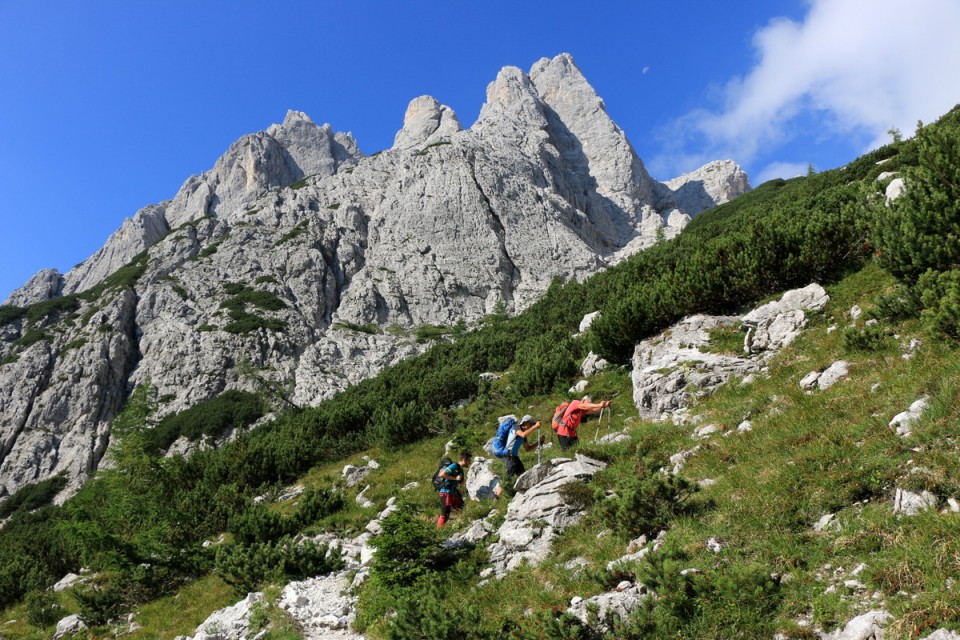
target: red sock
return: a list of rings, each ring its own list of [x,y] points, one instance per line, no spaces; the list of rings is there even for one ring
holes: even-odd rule
[[[439,529],[443,527],[446,522],[446,517],[442,515],[441,514],[438,518],[437,525],[437,529]]]

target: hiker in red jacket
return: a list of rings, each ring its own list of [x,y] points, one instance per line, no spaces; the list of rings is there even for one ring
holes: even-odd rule
[[[597,413],[611,405],[610,401],[604,401],[597,403],[591,402],[592,398],[588,395],[579,400],[572,401],[563,413],[562,419],[558,421],[560,425],[556,432],[559,439],[561,450],[565,451],[578,443],[577,430],[584,415]]]

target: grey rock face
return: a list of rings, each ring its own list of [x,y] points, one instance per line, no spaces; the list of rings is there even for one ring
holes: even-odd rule
[[[286,186],[306,176],[330,176],[342,165],[352,165],[361,155],[352,140],[343,136],[338,140],[329,125],[316,126],[303,112],[289,111],[282,125],[273,125],[265,131],[245,136],[233,144],[210,171],[188,178],[172,200],[146,207],[124,223],[96,253],[64,276],[66,294],[86,290],[127,263],[137,254],[153,245],[171,230],[189,222],[208,216],[231,217],[242,213],[246,206],[271,189]]]
[[[87,628],[86,624],[81,620],[78,614],[73,614],[60,620],[57,624],[55,633],[53,637],[55,639],[68,636],[72,636]]]
[[[734,376],[749,376],[761,371],[767,358],[794,340],[806,323],[804,309],[819,310],[830,300],[820,285],[812,285],[785,293],[781,299],[761,306],[742,317],[697,315],[684,319],[660,335],[643,341],[636,346],[632,360],[633,401],[641,416],[650,419],[664,419],[686,408],[692,398],[711,393]],[[738,323],[747,327],[743,356],[713,353],[707,350],[712,330],[725,327],[735,327]],[[834,381],[843,375],[838,367],[828,378]],[[804,384],[815,384],[806,378]]]
[[[500,489],[500,477],[493,471],[494,460],[478,456],[474,458],[469,470],[465,484],[468,495],[474,500],[492,499],[496,498]]]
[[[822,390],[832,386],[849,375],[849,363],[841,360],[833,363],[828,368],[821,372],[815,371],[808,374],[801,379],[799,383],[800,388],[806,390],[810,390],[816,387]]]
[[[829,301],[829,297],[820,285],[814,283],[804,288],[788,291],[779,300],[768,303],[753,310],[742,318],[742,322],[752,328],[745,339],[744,348],[748,353],[756,353],[767,350],[777,350],[791,343],[806,324],[804,310],[819,310]]]
[[[729,201],[749,190],[748,176],[731,160],[713,161],[694,171],[664,183],[673,192],[668,196],[675,204],[677,210],[686,211],[702,210],[713,206]]]
[[[9,355],[16,359],[0,367],[0,494],[13,493],[20,486],[64,472],[70,481],[68,492],[75,490],[104,454],[108,442],[110,421],[126,398],[126,382],[135,364],[136,348],[134,317],[135,296],[130,289],[102,296],[99,309],[84,323],[80,317],[72,328],[56,326],[39,329],[46,337],[24,348],[0,342],[0,358]]]
[[[35,274],[21,287],[16,290],[4,301],[3,305],[21,306],[21,307],[53,298],[61,293],[63,285],[62,275],[55,269],[44,269]]]
[[[144,208],[124,224],[95,255],[63,276],[62,294],[86,291],[145,251],[146,269],[134,287],[116,287],[78,302],[76,313],[32,324],[23,319],[0,327],[0,422],[0,498],[26,484],[66,470],[74,488],[99,464],[109,442],[110,422],[132,388],[149,380],[163,399],[162,415],[182,410],[230,389],[256,390],[250,371],[288,388],[290,400],[299,406],[313,405],[427,347],[413,339],[418,326],[476,322],[503,302],[508,312],[520,311],[539,297],[555,277],[584,279],[625,252],[650,244],[674,209],[659,209],[669,188],[652,181],[624,135],[568,55],[538,62],[529,73],[506,67],[488,89],[488,99],[475,126],[462,131],[453,112],[427,96],[413,100],[393,148],[365,158],[351,138],[292,110],[282,123],[236,141],[210,170],[188,179],[171,200]],[[227,288],[241,286],[277,301],[267,310],[248,303],[242,311],[262,325],[239,329],[224,306],[235,297]],[[23,301],[50,294],[57,276],[38,276]],[[28,346],[19,341],[32,329],[43,329],[47,338]]]
[[[875,610],[854,618],[847,623],[844,628],[833,633],[821,634],[822,640],[882,640],[884,627],[891,621],[892,617],[889,613],[883,610]]]
[[[350,583],[345,572],[288,583],[283,590],[277,605],[289,614],[302,628],[305,640],[335,639],[352,640],[364,638],[348,629],[354,620],[357,596],[350,594]]]
[[[425,147],[445,141],[449,141],[451,135],[462,130],[460,123],[452,109],[439,103],[436,99],[430,96],[421,96],[410,102],[405,115],[402,129],[396,134],[393,149],[407,149],[415,147]]]
[[[196,630],[194,636],[184,640],[243,640],[248,637],[253,607],[258,603],[263,601],[263,593],[259,592],[250,593],[242,600],[236,604],[217,611],[210,615]]]
[[[89,258],[66,273],[63,277],[62,291],[67,294],[85,290],[95,285],[128,263],[136,256],[157,242],[169,232],[170,228],[166,215],[168,207],[167,203],[148,206],[140,210],[131,218],[126,219],[118,230],[111,235],[103,246]]]
[[[645,340],[636,346],[633,358],[633,400],[642,417],[660,419],[686,406],[692,397],[710,393],[734,375],[743,376],[761,370],[761,363],[745,357],[712,353],[699,350],[709,344],[709,331],[717,328],[735,326],[740,318],[697,315],[683,320],[661,335]]]
[[[924,396],[911,404],[907,411],[899,413],[890,421],[889,426],[895,428],[898,435],[902,437],[909,437],[912,433],[912,428],[920,419],[929,406],[929,398]]]
[[[645,598],[649,597],[642,585],[627,583],[612,591],[597,595],[585,600],[580,600],[568,608],[567,612],[577,617],[584,623],[588,623],[589,618],[588,611],[591,607],[595,607],[600,621],[609,615],[622,620],[626,620],[634,610]],[[605,630],[605,627],[601,626],[601,630]]]
[[[894,501],[893,512],[910,516],[916,515],[922,512],[935,508],[937,505],[937,499],[935,495],[927,491],[923,491],[919,494],[897,488]]]
[[[518,493],[510,503],[503,523],[498,531],[499,541],[489,547],[492,567],[497,578],[502,577],[525,561],[534,566],[545,559],[550,547],[554,534],[575,523],[582,517],[582,513],[576,508],[566,503],[558,489],[571,482],[585,481],[604,468],[606,464],[578,454],[575,459],[558,458],[536,465],[518,478],[515,487]]]

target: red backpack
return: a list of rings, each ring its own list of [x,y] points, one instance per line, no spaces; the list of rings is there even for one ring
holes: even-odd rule
[[[551,426],[554,431],[566,426],[564,419],[566,411],[571,402],[567,401],[557,406],[551,422]]]

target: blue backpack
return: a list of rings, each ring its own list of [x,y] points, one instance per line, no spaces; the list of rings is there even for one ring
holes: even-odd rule
[[[516,420],[514,416],[507,416],[500,422],[495,436],[492,442],[492,452],[496,457],[501,458],[506,456],[510,453],[506,446],[511,432],[516,428],[517,424]]]

